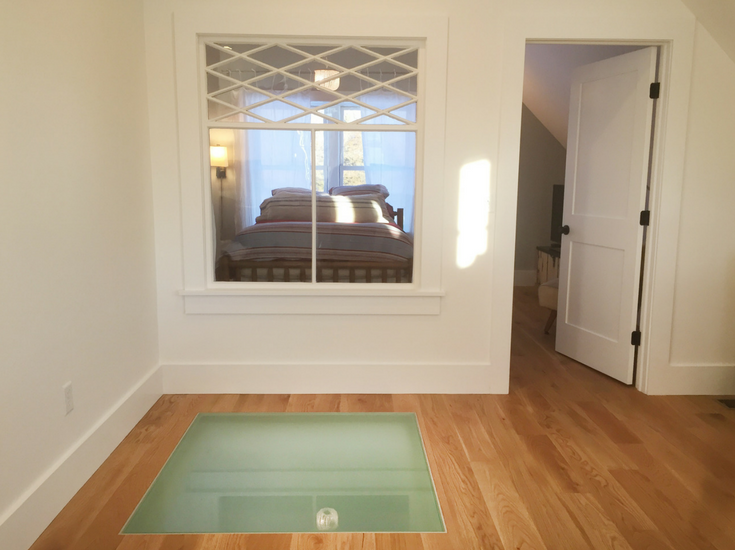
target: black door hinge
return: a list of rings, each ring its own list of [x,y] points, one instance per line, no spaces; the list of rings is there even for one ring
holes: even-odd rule
[[[632,332],[631,337],[631,345],[635,346],[639,346],[641,343],[641,332],[637,330]]]
[[[650,210],[642,210],[640,214],[640,225],[643,226],[649,226],[650,222]]]
[[[654,82],[656,83],[651,83],[649,93],[649,97],[652,99],[658,99],[660,96],[660,86],[661,86],[659,82]]]

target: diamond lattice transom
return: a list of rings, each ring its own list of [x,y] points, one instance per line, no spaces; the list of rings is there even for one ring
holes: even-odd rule
[[[284,43],[242,42],[216,40],[204,42],[208,120],[223,122],[292,123],[338,124],[411,125],[416,123],[416,108],[418,100],[418,49],[414,46],[375,46]],[[345,116],[345,109],[351,109],[352,115]]]

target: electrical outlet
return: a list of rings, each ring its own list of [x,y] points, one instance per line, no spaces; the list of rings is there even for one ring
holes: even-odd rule
[[[64,392],[66,415],[68,415],[74,408],[73,397],[72,386],[71,382],[68,382],[62,386]]]

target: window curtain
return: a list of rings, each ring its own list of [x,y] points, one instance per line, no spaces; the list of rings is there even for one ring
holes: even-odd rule
[[[272,195],[272,189],[283,187],[311,188],[311,157],[310,132],[287,130],[236,130],[234,143],[235,153],[234,167],[236,171],[236,230],[239,232],[255,223],[255,219],[260,213],[260,204]],[[275,101],[255,108],[253,113],[273,121],[278,121],[302,112],[297,108],[279,101]],[[237,104],[242,107],[248,106],[266,99],[265,95],[254,92],[233,92],[236,96]],[[298,104],[308,106],[310,99],[307,93],[289,96],[289,100]],[[243,121],[258,123],[258,119],[245,115],[240,115]]]
[[[362,136],[366,183],[371,184],[382,184],[390,191],[388,202],[395,208],[404,208],[404,231],[412,234],[414,230],[415,166],[416,136],[414,132],[363,132]],[[361,101],[381,109],[387,109],[406,100],[405,96],[388,92],[374,92],[360,97]],[[416,105],[412,104],[400,109],[396,114],[408,120],[416,120]],[[394,123],[401,124],[394,119],[382,115],[377,118],[380,124]],[[361,108],[363,117],[372,113],[366,109]]]

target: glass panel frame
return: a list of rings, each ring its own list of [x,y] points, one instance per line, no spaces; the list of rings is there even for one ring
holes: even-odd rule
[[[444,518],[415,413],[198,413],[123,527],[121,534],[292,533],[351,532],[400,533],[446,533]]]

